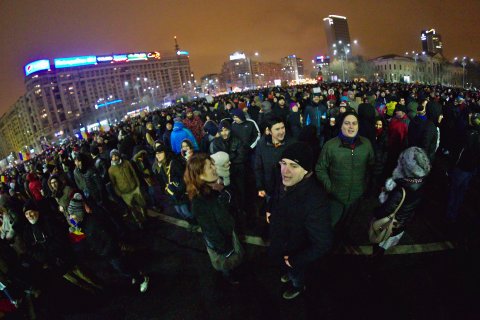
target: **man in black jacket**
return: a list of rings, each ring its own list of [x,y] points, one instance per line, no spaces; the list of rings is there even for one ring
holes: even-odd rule
[[[310,147],[304,143],[297,142],[288,146],[282,154],[280,162],[282,183],[274,194],[271,201],[272,213],[270,218],[271,224],[271,244],[269,250],[270,256],[287,270],[287,274],[281,277],[282,283],[292,282],[292,287],[283,293],[283,299],[293,299],[305,290],[305,272],[309,264],[326,254],[332,245],[333,235],[325,191],[320,188],[312,175],[313,161],[313,153]]]
[[[230,169],[231,183],[234,194],[234,199],[237,207],[244,211],[246,207],[245,198],[246,182],[245,178],[246,176],[245,171],[247,167],[246,165],[248,158],[248,153],[247,149],[239,138],[232,134],[231,124],[227,119],[220,122],[219,128],[220,136],[214,139],[212,143],[212,154],[221,151],[228,153],[231,164]]]
[[[456,222],[458,218],[459,210],[463,202],[465,192],[468,190],[469,184],[474,175],[477,174],[480,167],[480,112],[475,112],[469,114],[469,126],[465,137],[459,141],[461,146],[459,154],[455,156],[455,166],[451,173],[450,171],[451,185],[448,200],[447,215],[447,219],[452,222]]]
[[[414,146],[422,148],[428,156],[430,161],[432,162],[437,148],[438,135],[438,131],[436,126],[432,120],[427,117],[427,108],[435,108],[435,106],[427,105],[428,101],[424,99],[417,109],[417,114],[412,120],[409,125],[408,130],[408,141],[410,147]],[[431,114],[435,113],[433,109],[430,113]]]

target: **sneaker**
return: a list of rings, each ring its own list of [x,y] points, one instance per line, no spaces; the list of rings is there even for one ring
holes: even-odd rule
[[[304,291],[305,291],[306,287],[304,286],[300,288],[294,287],[284,292],[282,296],[284,299],[289,300],[296,298],[299,295]]]
[[[285,274],[281,276],[280,281],[283,283],[288,283],[290,280],[289,276],[286,274]]]
[[[140,285],[139,289],[141,293],[143,293],[147,291],[148,290],[149,282],[149,278],[148,276],[144,276],[144,279],[142,283],[140,283]]]

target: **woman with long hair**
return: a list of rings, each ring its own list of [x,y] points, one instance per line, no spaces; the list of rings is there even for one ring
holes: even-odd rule
[[[231,272],[242,262],[244,251],[234,230],[234,220],[229,211],[231,196],[224,188],[222,184],[218,183],[219,179],[214,162],[207,154],[199,153],[191,156],[187,163],[184,179],[187,187],[187,192],[192,204],[192,211],[202,230],[207,249],[212,265],[215,270],[220,271],[226,280],[232,284],[238,284],[238,279],[237,281]]]

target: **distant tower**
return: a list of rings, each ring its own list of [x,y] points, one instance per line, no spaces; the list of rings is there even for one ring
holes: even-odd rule
[[[175,47],[175,53],[179,52],[180,50],[180,48],[177,41],[177,37],[175,36],[174,35]]]
[[[324,23],[324,26],[327,38],[328,51],[332,56],[334,49],[334,44],[338,45],[339,41],[341,41],[342,47],[350,46],[350,38],[349,29],[348,25],[347,18],[343,16],[334,15],[330,15],[323,19]]]
[[[424,30],[421,32],[422,50],[430,54],[435,54],[439,53],[442,54],[443,52],[442,46],[441,35],[437,33],[436,32],[433,28],[429,30]]]

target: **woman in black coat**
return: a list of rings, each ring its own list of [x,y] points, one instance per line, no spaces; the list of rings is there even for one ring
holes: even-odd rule
[[[205,242],[212,265],[214,269],[221,272],[226,280],[232,284],[238,284],[238,280],[233,276],[232,271],[242,262],[244,251],[234,230],[234,220],[229,212],[229,208],[231,201],[231,196],[229,192],[224,189],[224,186],[218,183],[219,178],[214,164],[210,157],[203,153],[199,153],[192,156],[188,161],[184,177],[187,187],[187,191],[192,203],[192,211],[202,229]]]
[[[391,178],[386,181],[385,190],[380,194],[379,198],[382,205],[378,208],[374,214],[374,219],[377,220],[388,216],[394,213],[397,208],[399,208],[394,218],[392,234],[377,245],[374,246],[373,252],[374,256],[382,256],[386,250],[396,245],[402,237],[406,227],[413,217],[418,206],[422,198],[424,182],[430,171],[431,165],[427,155],[423,149],[416,147],[410,147],[402,152],[399,157],[397,166],[394,170]]]

